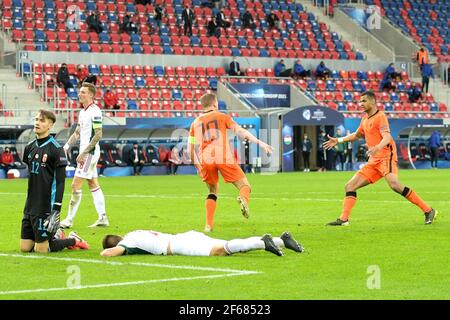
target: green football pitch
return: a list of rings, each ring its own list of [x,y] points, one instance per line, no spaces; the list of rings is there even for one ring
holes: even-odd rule
[[[399,172],[402,183],[416,191],[422,198],[439,211],[438,220],[431,225],[424,225],[424,218],[419,209],[389,189],[384,180],[358,191],[358,200],[351,218],[351,225],[346,227],[328,227],[324,224],[338,218],[341,208],[345,182],[352,176],[353,172],[301,173],[266,175],[248,175],[252,188],[250,219],[243,218],[235,198],[237,193],[233,186],[221,183],[215,219],[215,230],[209,235],[221,239],[244,238],[269,233],[276,237],[286,230],[290,231],[307,250],[300,254],[285,249],[283,258],[262,250],[223,257],[197,257],[140,255],[116,257],[107,259],[100,257],[102,237],[107,233],[122,234],[138,229],[150,229],[163,232],[176,233],[192,230],[202,231],[204,224],[204,200],[207,194],[205,187],[197,176],[153,176],[101,178],[100,182],[105,195],[110,228],[87,228],[97,217],[87,185],[83,188],[83,197],[73,228],[90,243],[90,250],[65,251],[43,255],[19,253],[20,227],[27,186],[27,180],[0,180],[0,264],[2,272],[0,279],[0,299],[181,299],[208,300],[273,299],[277,300],[324,299],[450,299],[450,224],[447,213],[450,205],[450,170],[404,170]],[[71,179],[67,179],[62,218],[66,215],[70,192]]]

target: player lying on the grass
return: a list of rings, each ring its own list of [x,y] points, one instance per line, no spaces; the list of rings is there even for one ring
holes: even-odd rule
[[[67,247],[80,248],[86,249],[83,241],[75,232],[67,238],[54,237],[59,227],[61,206],[64,192],[65,176],[65,168],[68,163],[63,149],[50,134],[51,129],[56,121],[56,117],[53,112],[46,110],[39,110],[35,118],[34,127],[36,138],[24,148],[23,160],[28,166],[28,184],[27,197],[22,222],[20,248],[21,252],[29,252],[33,251],[43,253],[60,251]]]
[[[345,188],[346,195],[344,200],[342,212],[339,218],[335,221],[328,223],[328,225],[335,226],[349,225],[349,217],[357,199],[356,191],[361,188],[371,183],[373,184],[383,177],[391,188],[394,191],[400,194],[423,211],[425,218],[425,224],[431,224],[437,215],[437,211],[424,202],[413,190],[401,184],[398,178],[398,170],[396,145],[391,135],[388,121],[385,113],[377,109],[375,96],[373,92],[367,91],[361,95],[360,101],[366,114],[362,119],[359,127],[356,132],[344,137],[335,138],[328,135],[329,140],[322,145],[328,150],[333,148],[339,143],[354,141],[361,138],[365,139],[368,146],[367,154],[369,155],[368,163],[361,169],[346,183]]]
[[[268,154],[272,153],[273,149],[271,146],[259,140],[249,132],[238,125],[230,116],[218,111],[218,101],[216,95],[207,93],[201,97],[200,101],[204,112],[193,122],[190,128],[188,145],[190,157],[197,169],[199,174],[208,187],[209,193],[205,202],[206,214],[206,222],[204,231],[209,233],[213,228],[214,217],[218,192],[218,172],[220,172],[226,183],[231,183],[240,191],[237,200],[241,207],[241,211],[245,219],[249,217],[249,205],[251,189],[248,181],[243,171],[237,162],[229,142],[228,130],[234,133],[242,139],[246,139],[251,142],[257,144]]]
[[[128,233],[123,237],[117,235],[108,235],[103,238],[103,249],[101,256],[109,257],[130,254],[174,255],[195,256],[225,256],[240,252],[244,252],[263,249],[279,256],[284,255],[279,247],[284,247],[300,253],[303,252],[303,247],[293,238],[289,232],[284,232],[279,238],[266,234],[261,237],[252,237],[245,239],[234,239],[228,241],[209,237],[202,233],[193,230],[175,235],[148,230],[139,230]]]

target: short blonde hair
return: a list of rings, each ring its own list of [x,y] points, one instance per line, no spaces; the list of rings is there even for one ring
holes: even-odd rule
[[[213,105],[216,100],[217,100],[217,96],[215,94],[209,93],[205,93],[200,99],[201,104],[204,110],[205,109],[206,109]]]
[[[91,94],[92,92],[93,97],[95,97],[96,93],[96,86],[94,84],[87,82],[83,82],[82,86],[80,87],[84,87],[89,89],[88,90]]]

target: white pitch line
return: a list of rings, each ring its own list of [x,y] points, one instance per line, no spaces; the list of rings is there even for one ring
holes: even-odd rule
[[[135,285],[139,285],[153,283],[171,282],[176,281],[181,281],[202,279],[206,279],[237,276],[246,275],[251,273],[229,273],[227,274],[215,275],[201,276],[191,277],[173,278],[163,279],[147,280],[127,282],[117,283],[100,284],[80,286],[69,287],[49,288],[34,289],[24,290],[4,291],[0,291],[0,295],[18,294],[29,293],[46,292],[55,291],[72,290],[89,289],[94,288],[113,287]],[[260,272],[254,272],[250,274],[255,274]]]
[[[177,195],[142,195],[138,194],[120,195],[111,195],[105,194],[105,197],[118,198],[140,198],[163,199],[199,199],[200,195],[183,195],[185,196]],[[259,197],[254,195],[252,198],[254,200],[277,201],[303,201],[326,202],[342,202],[342,198],[331,199],[323,198],[306,198],[294,197],[290,198],[286,197],[279,198],[265,197],[260,197],[263,195],[259,193]],[[402,199],[396,200],[383,200],[363,199],[362,201],[366,202],[381,203],[403,203],[406,201]],[[421,192],[421,194],[449,194],[449,192]],[[0,193],[0,195],[25,195],[25,193]],[[450,201],[437,200],[432,202],[435,203],[450,204]],[[236,197],[226,195],[222,195],[219,197],[226,199],[233,199]],[[376,194],[386,193],[387,194],[393,194],[393,192],[376,192]],[[294,196],[298,194],[293,194],[285,193]],[[337,193],[331,193],[334,194],[342,194],[342,192]],[[318,195],[322,194],[321,192],[317,192]],[[323,194],[327,194],[325,191]]]
[[[139,266],[146,267],[154,267],[174,269],[186,269],[198,271],[226,272],[240,274],[252,274],[259,273],[261,272],[255,271],[239,270],[223,268],[200,267],[194,266],[184,266],[174,265],[160,264],[137,262],[126,262],[112,261],[93,259],[71,258],[55,257],[34,255],[34,254],[25,255],[17,254],[10,254],[0,253],[0,256],[7,257],[21,258],[28,259],[36,259],[51,260],[73,262],[75,262],[101,264],[120,266],[129,265]]]
[[[174,278],[146,280],[126,282],[101,284],[90,285],[70,287],[46,288],[22,290],[0,291],[0,295],[31,293],[70,290],[75,290],[95,288],[124,286],[166,282],[206,279],[256,274],[260,274],[263,272],[255,271],[241,270],[217,268],[186,266],[147,263],[110,261],[91,259],[71,258],[53,257],[33,255],[7,254],[0,252],[0,256],[7,257],[30,259],[38,259],[64,261],[73,262],[90,263],[111,265],[120,266],[129,265],[145,267],[155,267],[177,269],[187,269],[197,271],[227,272],[225,274],[201,276]]]

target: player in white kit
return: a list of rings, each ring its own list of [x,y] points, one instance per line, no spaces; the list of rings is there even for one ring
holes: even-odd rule
[[[252,237],[245,239],[234,239],[229,241],[212,238],[202,233],[193,230],[183,233],[173,235],[150,230],[137,230],[127,234],[123,237],[118,235],[109,235],[105,236],[102,243],[104,249],[101,253],[101,256],[109,257],[130,254],[174,255],[195,256],[224,256],[239,252],[244,252],[263,249],[279,256],[284,255],[279,247],[284,247],[300,253],[304,251],[303,247],[293,238],[289,232],[284,232],[279,238],[266,234],[261,237]]]
[[[97,165],[100,155],[100,149],[99,142],[102,137],[102,113],[99,107],[94,103],[94,99],[96,92],[96,87],[90,83],[83,83],[79,93],[79,100],[83,107],[79,114],[77,127],[74,133],[70,137],[64,148],[67,153],[69,148],[75,145],[78,139],[80,139],[79,154],[76,160],[77,166],[72,184],[72,193],[67,216],[59,225],[63,228],[71,228],[76,214],[82,198],[82,189],[83,181],[87,180],[98,216],[97,221],[88,227],[104,226],[108,226],[109,224],[106,214],[104,195],[100,187],[97,177]]]

